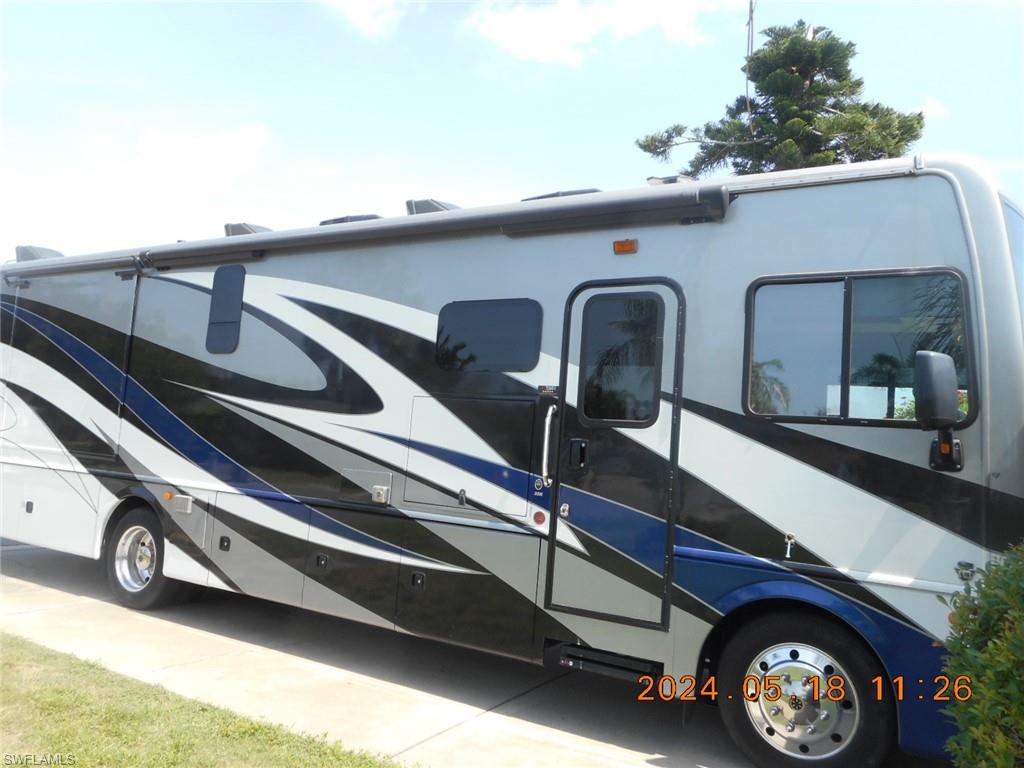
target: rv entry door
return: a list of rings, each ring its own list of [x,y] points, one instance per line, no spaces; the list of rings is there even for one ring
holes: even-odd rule
[[[631,624],[664,628],[668,626],[672,532],[674,525],[673,495],[676,487],[684,304],[680,286],[662,278],[588,282],[576,288],[566,305],[558,404],[547,436],[552,488],[552,543],[549,547],[545,604],[549,608]]]

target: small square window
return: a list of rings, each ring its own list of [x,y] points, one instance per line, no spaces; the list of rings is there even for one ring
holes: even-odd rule
[[[483,372],[488,371],[521,372],[533,370],[539,360],[542,323],[542,309],[539,303],[530,299],[511,299],[507,300],[484,300],[452,302],[444,306],[439,314],[436,350],[436,361],[443,370],[466,372]]]

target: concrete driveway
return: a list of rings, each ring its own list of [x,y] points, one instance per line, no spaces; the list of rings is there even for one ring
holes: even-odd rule
[[[6,545],[0,551],[0,619],[3,629],[54,649],[97,662],[110,669],[237,712],[340,741],[347,747],[388,755],[406,764],[450,768],[489,766],[670,766],[674,768],[746,768],[750,765],[730,743],[712,706],[695,705],[684,728],[681,704],[637,704],[635,685],[598,676],[552,672],[526,663],[386,631],[212,589],[195,602],[150,613],[133,612],[111,602],[100,563],[31,547]],[[897,755],[890,767],[932,766]]]

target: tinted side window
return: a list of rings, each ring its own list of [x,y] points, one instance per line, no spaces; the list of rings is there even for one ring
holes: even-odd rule
[[[583,308],[579,398],[582,421],[593,420],[627,422],[624,426],[645,426],[656,421],[660,398],[660,367],[662,354],[663,302],[655,293],[631,293],[627,294],[600,294],[589,299]]]
[[[966,416],[968,369],[966,355],[964,318],[960,280],[952,274],[931,274],[925,275],[852,279],[852,329],[849,416],[853,418],[914,420],[915,416],[913,393],[915,355],[920,349],[950,354],[956,366],[961,392],[961,408]]]
[[[238,345],[241,320],[245,275],[245,267],[240,265],[220,266],[214,274],[206,347],[209,353],[233,353]]]
[[[454,301],[444,306],[439,314],[436,350],[436,360],[441,369],[457,371],[528,371],[533,369],[539,360],[542,322],[542,308],[538,302],[529,299]]]
[[[754,325],[748,385],[748,402],[750,410],[757,414],[809,417],[839,416],[840,411],[843,311],[843,281],[762,285],[756,290],[754,304]]]
[[[756,288],[753,303],[752,333],[747,373],[748,407],[751,413],[769,416],[855,421],[912,421],[916,418],[913,394],[915,355],[920,349],[948,354],[955,363],[959,382],[962,419],[970,412],[968,386],[971,376],[968,359],[963,288],[960,278],[950,271],[925,274],[882,275],[782,283],[768,282]]]

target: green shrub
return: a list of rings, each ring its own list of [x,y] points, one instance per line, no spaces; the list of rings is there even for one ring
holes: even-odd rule
[[[960,675],[969,675],[971,695],[964,701],[953,700],[946,710],[955,721],[959,732],[946,744],[957,766],[964,768],[1013,768],[1024,765],[1024,543],[1008,550],[1002,560],[981,571],[979,578],[950,600],[952,631],[946,645],[949,654],[944,667],[951,680]]]

